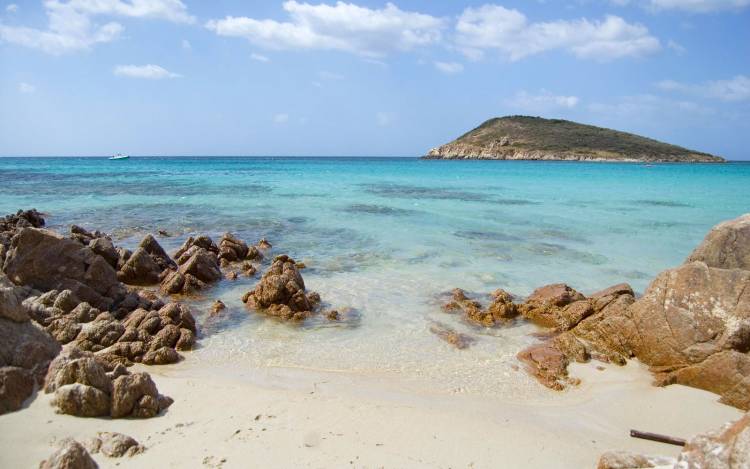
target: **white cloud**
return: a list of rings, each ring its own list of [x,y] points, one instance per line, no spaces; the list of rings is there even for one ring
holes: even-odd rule
[[[520,91],[512,98],[506,101],[506,104],[514,108],[527,112],[544,112],[559,109],[574,109],[578,104],[580,100],[577,96],[569,96],[555,95],[545,90],[540,90],[539,94],[531,94],[525,91]]]
[[[463,72],[464,67],[461,63],[451,62],[447,62],[435,61],[434,65],[437,69],[443,73],[448,74],[455,74]]]
[[[190,42],[186,39],[183,39],[181,42],[181,46],[183,50],[189,51],[192,50],[192,46]]]
[[[602,20],[591,20],[584,18],[576,20],[561,20],[532,23],[518,10],[505,8],[498,5],[486,5],[476,8],[467,8],[461,15],[456,26],[458,47],[468,58],[479,59],[486,50],[495,50],[514,62],[531,55],[553,50],[565,50],[580,58],[604,61],[629,56],[640,56],[660,50],[661,46],[659,39],[651,35],[644,25],[629,23],[617,16],[607,16]]]
[[[251,59],[256,61],[263,62],[269,62],[270,60],[267,56],[260,54],[256,53],[252,53],[250,56]]]
[[[8,4],[5,8],[6,12],[10,13],[14,13],[17,12],[19,8],[17,4]]]
[[[680,92],[729,102],[734,101],[742,101],[750,99],[750,77],[739,75],[732,78],[724,80],[718,80],[697,84],[691,84],[670,80],[662,81],[656,84],[661,90]]]
[[[30,94],[35,92],[36,91],[36,87],[35,86],[25,82],[21,82],[18,87],[19,92],[26,94]]]
[[[675,41],[670,39],[667,44],[667,47],[675,52],[679,55],[683,55],[686,51],[686,48],[680,44]]]
[[[707,13],[726,10],[736,10],[750,6],[750,0],[650,0],[649,4],[652,9],[659,10],[678,10],[696,13]]]
[[[148,79],[157,80],[169,78],[177,78],[182,76],[171,72],[158,65],[148,64],[143,66],[133,65],[119,65],[115,67],[114,72],[115,76],[120,76],[132,78]]]
[[[642,94],[638,95],[617,97],[610,102],[594,102],[587,107],[589,111],[609,117],[615,116],[628,119],[636,117],[640,119],[647,118],[663,119],[665,115],[677,117],[692,116],[704,116],[716,114],[714,110],[690,101],[673,100],[649,94]]]
[[[323,70],[318,72],[318,77],[323,80],[330,81],[340,81],[346,79],[343,75],[333,72]]]
[[[312,5],[291,0],[284,2],[283,8],[289,16],[289,21],[281,22],[269,19],[262,20],[246,17],[229,17],[219,20],[212,20],[205,24],[207,28],[222,36],[245,38],[255,45],[271,49],[310,49],[343,51],[371,57],[379,57],[394,51],[404,51],[437,43],[441,38],[441,32],[444,27],[444,20],[422,13],[403,11],[390,2],[383,9],[372,9],[340,1],[334,5],[324,4]]]
[[[275,123],[280,124],[286,124],[289,120],[290,116],[288,114],[284,113],[280,113],[275,115],[273,119]]]
[[[102,25],[93,23],[92,18],[98,16],[109,16],[162,19],[182,23],[192,23],[196,20],[187,13],[185,5],[179,0],[132,0],[128,2],[121,0],[45,0],[44,5],[48,19],[48,26],[45,30],[21,26],[8,26],[0,23],[0,41],[38,49],[50,54],[58,55],[78,50],[85,50],[98,43],[109,42],[119,37],[124,28],[118,22],[109,22]]]

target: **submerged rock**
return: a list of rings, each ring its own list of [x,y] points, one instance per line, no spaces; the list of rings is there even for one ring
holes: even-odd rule
[[[460,350],[470,347],[476,340],[471,336],[457,331],[441,323],[435,323],[430,327],[430,331],[442,340]]]

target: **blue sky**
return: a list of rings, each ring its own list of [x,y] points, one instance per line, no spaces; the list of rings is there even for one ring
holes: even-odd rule
[[[495,116],[523,114],[562,118],[624,130],[735,159],[750,159],[750,0],[571,0],[475,2],[463,1],[358,1],[354,2],[137,0],[0,0],[0,155],[104,155],[119,151],[137,155],[247,155],[418,156]]]

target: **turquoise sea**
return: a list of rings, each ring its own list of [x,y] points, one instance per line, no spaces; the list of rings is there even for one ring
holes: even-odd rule
[[[224,282],[192,304],[204,328],[200,349],[190,355],[193,361],[236,366],[284,366],[360,372],[383,372],[435,380],[450,388],[496,390],[511,386],[505,377],[514,372],[515,354],[534,330],[528,324],[495,330],[477,329],[439,310],[438,295],[456,287],[483,294],[500,287],[521,296],[546,283],[565,282],[586,293],[625,281],[641,292],[657,272],[680,263],[714,224],[750,211],[750,164],[692,165],[467,161],[424,161],[411,158],[191,158],[173,157],[109,161],[104,158],[0,158],[0,213],[33,207],[48,214],[48,226],[65,231],[73,223],[111,233],[117,244],[133,246],[147,233],[162,229],[174,236],[159,238],[164,246],[173,250],[189,235],[206,233],[216,237],[229,230],[252,244],[264,236],[274,244],[274,253],[287,253],[308,265],[303,273],[309,289],[317,290],[331,307],[352,307],[356,319],[340,327],[316,321],[300,329],[247,313],[239,298],[256,280],[241,277],[236,283]],[[469,350],[456,351],[429,332],[435,321],[478,338]],[[206,318],[206,304],[219,297],[229,306],[228,319],[212,322]],[[537,387],[520,376],[509,392],[519,393]]]

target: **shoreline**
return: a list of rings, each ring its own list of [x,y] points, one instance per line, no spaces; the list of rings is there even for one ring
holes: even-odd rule
[[[161,416],[149,420],[89,419],[53,413],[50,395],[38,394],[26,409],[0,417],[0,462],[5,467],[30,467],[47,457],[58,440],[71,436],[82,442],[104,429],[131,435],[148,448],[144,453],[131,458],[111,459],[93,455],[100,467],[246,467],[255,463],[271,467],[496,467],[499,460],[513,467],[548,467],[552,460],[562,468],[594,467],[601,453],[615,448],[648,453],[676,455],[680,449],[628,437],[630,427],[688,437],[743,415],[741,411],[717,402],[717,395],[678,385],[662,388],[652,387],[646,368],[633,362],[625,367],[606,366],[603,372],[593,364],[573,366],[572,374],[584,378],[581,386],[560,394],[550,390],[542,401],[522,402],[496,397],[439,393],[405,388],[400,381],[379,376],[286,369],[249,369],[236,375],[220,374],[197,367],[188,354],[183,362],[167,367],[135,367],[149,370],[162,391],[176,398],[175,404]]]

